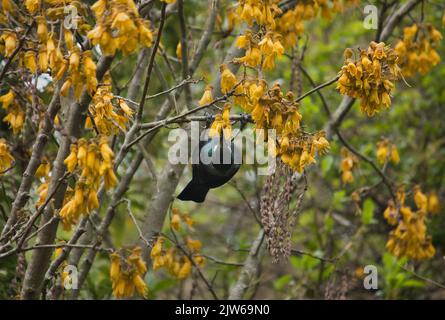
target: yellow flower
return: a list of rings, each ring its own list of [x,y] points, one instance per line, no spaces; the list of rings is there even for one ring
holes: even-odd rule
[[[397,225],[397,213],[395,205],[392,199],[388,202],[388,206],[385,210],[384,213],[384,217],[390,225]]]
[[[384,164],[386,162],[388,155],[388,142],[385,140],[378,143],[377,156],[378,161],[380,164]]]
[[[191,262],[187,257],[183,257],[184,262],[177,273],[176,276],[178,280],[182,280],[186,278],[190,275],[192,267],[192,263]]]
[[[432,213],[433,214],[437,214],[440,210],[440,204],[439,199],[436,192],[431,192],[428,197],[428,212]]]
[[[95,209],[99,208],[100,205],[99,202],[96,191],[92,189],[91,189],[88,194],[87,207],[87,211],[88,213]]]
[[[14,51],[17,45],[17,38],[16,34],[8,31],[6,31],[1,35],[0,40],[3,40],[4,44],[4,53],[5,57],[10,57]]]
[[[193,260],[197,266],[198,265],[200,268],[204,267],[206,261],[204,257],[203,256],[198,254],[198,255],[193,256]]]
[[[179,60],[183,59],[182,58],[182,47],[181,42],[178,42],[176,49],[176,55]]]
[[[115,252],[110,255],[111,259],[110,274],[110,278],[115,281],[119,278],[120,272],[120,259],[118,253]]]
[[[48,31],[46,21],[44,17],[42,16],[39,16],[35,17],[37,24],[37,35],[41,43],[45,43],[47,40],[48,35]]]
[[[25,113],[17,106],[13,106],[8,110],[8,114],[3,118],[3,121],[9,123],[9,124],[12,129],[14,135],[18,134],[21,130],[23,126],[25,117]]]
[[[4,139],[0,138],[0,174],[9,169],[14,161],[14,159],[10,152],[10,148],[9,147]]]
[[[261,53],[259,49],[255,47],[249,48],[246,52],[245,56],[237,60],[244,63],[250,67],[252,67],[252,68],[260,64],[261,62],[261,57],[262,59]]]
[[[164,256],[158,255],[153,258],[153,270],[155,271],[164,266],[165,266],[165,260]]]
[[[34,14],[38,11],[40,5],[39,2],[41,1],[37,0],[25,0],[25,6],[29,13]]]
[[[352,173],[352,171],[344,171],[342,174],[341,178],[342,178],[343,183],[352,183],[354,181],[354,177]]]
[[[41,206],[45,201],[47,194],[48,188],[48,184],[49,183],[45,182],[40,185],[39,186],[37,190],[38,192],[39,198],[36,205],[37,208]]]
[[[60,93],[63,96],[67,96],[72,85],[72,81],[71,77],[67,77],[66,81],[63,84],[61,88]]]
[[[15,95],[13,91],[11,90],[9,90],[7,94],[0,96],[0,103],[2,103],[2,108],[7,109],[13,101],[15,97]]]
[[[64,160],[64,164],[67,166],[67,170],[72,173],[74,170],[77,164],[77,159],[78,151],[77,146],[76,144],[72,144],[70,147],[70,153],[68,157]]]
[[[210,104],[213,100],[213,96],[212,92],[213,90],[213,86],[209,85],[207,85],[203,94],[202,98],[198,101],[199,106],[202,106]]]
[[[93,61],[92,59],[92,55],[91,51],[87,50],[88,51],[84,51],[82,55],[83,71],[85,75],[88,92],[92,97],[94,95],[93,94],[96,90],[98,83],[96,76],[96,65]]]
[[[114,154],[111,148],[109,147],[108,142],[108,137],[104,136],[103,135],[100,139],[100,141],[99,146],[101,155],[105,163],[111,164],[112,160],[113,160]]]
[[[414,37],[416,34],[418,30],[418,28],[416,24],[414,24],[410,27],[408,27],[404,28],[404,39],[407,41],[411,41]]]
[[[222,132],[225,140],[230,140],[232,137],[232,126],[230,120],[230,111],[231,107],[230,104],[226,103],[223,110],[222,114],[216,114],[215,119],[212,124],[209,131],[209,137],[212,138],[219,136]]]
[[[221,92],[225,94],[232,90],[236,84],[237,80],[235,76],[225,64],[220,65],[221,79]]]
[[[249,42],[249,36],[247,35],[242,35],[237,38],[236,43],[237,47],[242,48],[246,48]]]
[[[158,238],[152,249],[150,254],[151,258],[153,258],[160,255],[162,251],[162,246],[164,242],[164,238],[162,237],[158,237]]]
[[[44,177],[46,177],[49,173],[50,169],[50,165],[45,159],[39,166],[36,171],[35,173],[35,177],[38,179]]]
[[[184,212],[182,217],[186,225],[192,230],[193,230],[193,226],[194,222],[193,220],[187,212],[185,214]]]
[[[42,45],[39,48],[39,67],[40,71],[45,72],[47,71],[48,67],[48,58],[46,46]]]
[[[354,181],[354,177],[352,171],[354,169],[355,165],[358,161],[356,157],[345,148],[342,148],[341,152],[342,156],[341,165],[340,164],[340,169],[342,173],[341,180],[342,178],[343,183],[351,183]]]
[[[398,164],[400,161],[400,157],[396,146],[393,144],[391,148],[391,160],[394,164]]]
[[[312,142],[316,150],[321,154],[327,153],[330,147],[330,145],[328,141],[325,137],[325,135],[323,132],[318,138],[313,140]]]
[[[421,191],[420,186],[416,185],[414,188],[414,200],[418,209],[426,213],[428,208],[428,199],[425,194]]]
[[[177,231],[179,231],[180,227],[180,215],[177,213],[173,213],[170,224],[173,229]]]
[[[24,56],[24,63],[25,67],[29,69],[32,73],[35,73],[37,69],[37,64],[36,55],[34,51],[26,51],[25,55]]]
[[[188,238],[187,241],[187,246],[190,250],[195,251],[199,251],[201,249],[202,245],[201,241]]]
[[[117,185],[117,178],[112,168],[108,168],[105,172],[104,176],[105,188],[108,190],[113,187]]]
[[[140,42],[141,44],[146,47],[150,47],[152,45],[153,41],[153,34],[148,27],[145,22],[141,22],[138,27]]]
[[[145,296],[147,293],[147,287],[145,283],[140,275],[137,275],[133,277],[133,282],[136,288],[136,289],[141,296]]]
[[[130,18],[127,13],[123,12],[119,12],[114,19],[111,25],[111,28],[119,30],[119,35],[128,34],[126,33],[134,32],[136,28],[136,27],[133,22]]]

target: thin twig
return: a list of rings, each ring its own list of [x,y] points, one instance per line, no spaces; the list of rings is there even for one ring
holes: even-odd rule
[[[337,135],[342,144],[351,152],[362,160],[366,162],[371,165],[371,166],[382,179],[383,183],[387,186],[389,192],[394,201],[396,201],[396,196],[391,183],[387,176],[384,173],[375,163],[375,162],[355,149],[343,136],[338,128],[335,128],[335,132]]]
[[[336,82],[339,78],[339,76],[336,77],[316,87],[299,97],[294,100],[296,102],[298,102],[302,100],[313,93],[318,91],[325,87],[326,87]]]
[[[147,69],[147,73],[140,104],[137,112],[136,119],[137,122],[140,122],[142,118],[144,108],[149,85],[151,77],[157,50],[159,46],[162,33],[165,22],[166,14],[165,15],[167,3],[163,2],[161,13],[161,18],[157,36],[154,45],[152,49],[152,53],[150,57],[149,64]]]

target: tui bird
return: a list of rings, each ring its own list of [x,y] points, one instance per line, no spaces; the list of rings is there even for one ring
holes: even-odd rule
[[[235,146],[232,141],[227,141],[222,137],[220,138],[209,139],[205,141],[200,141],[199,146],[199,150],[195,150],[195,152],[200,151],[199,162],[192,165],[192,179],[184,189],[177,197],[179,199],[185,201],[193,201],[201,204],[205,199],[209,189],[216,188],[228,182],[236,173],[240,169],[240,164],[235,164]],[[209,161],[202,161],[202,155],[207,155]]]

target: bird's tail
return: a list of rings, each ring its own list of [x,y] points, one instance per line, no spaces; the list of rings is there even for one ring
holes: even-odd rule
[[[179,199],[185,201],[193,201],[199,203],[205,202],[204,201],[209,190],[209,188],[200,184],[197,183],[193,180],[191,180],[184,189],[177,197]]]

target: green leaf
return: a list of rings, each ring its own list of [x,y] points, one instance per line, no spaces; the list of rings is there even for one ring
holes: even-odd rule
[[[331,156],[327,156],[325,157],[324,157],[321,163],[321,169],[323,174],[325,174],[329,171],[332,166],[333,162],[333,157]]]
[[[328,214],[325,216],[324,223],[325,229],[327,233],[331,232],[334,226],[334,220],[330,214]]]
[[[302,269],[303,266],[301,258],[295,256],[291,256],[290,259],[290,261],[293,267],[298,270],[298,269]]]
[[[363,224],[367,225],[372,223],[373,222],[375,205],[372,199],[368,198],[364,201],[363,208],[363,210],[361,220]]]
[[[425,283],[422,281],[414,279],[408,279],[410,280],[406,280],[403,284],[403,287],[424,287]]]
[[[334,193],[332,203],[334,208],[338,210],[342,210],[344,206],[343,207],[343,202],[346,196],[346,192],[345,190],[341,190]]]
[[[275,289],[280,290],[284,288],[292,279],[292,276],[288,274],[282,276],[273,282],[275,283],[273,284]]]

